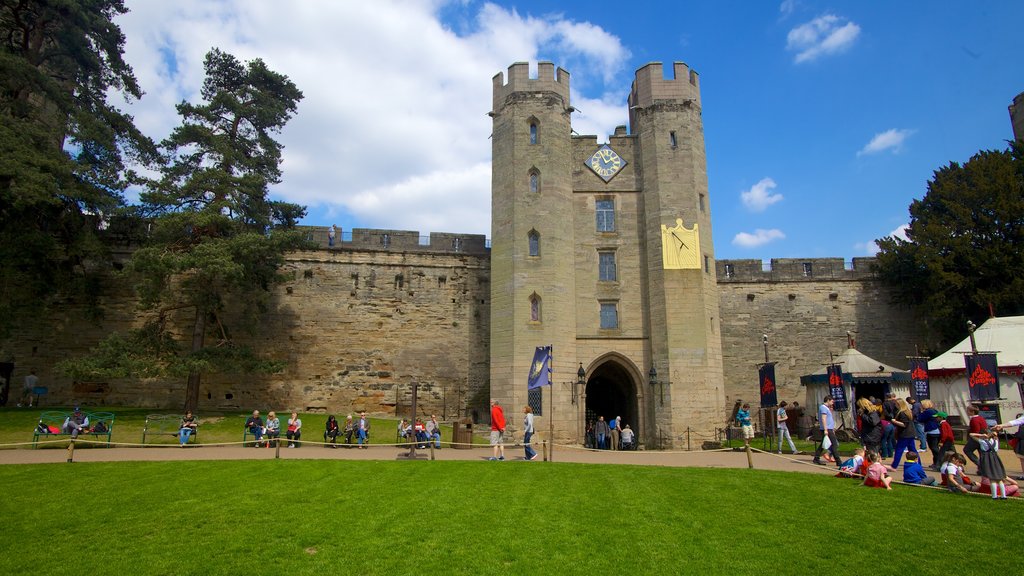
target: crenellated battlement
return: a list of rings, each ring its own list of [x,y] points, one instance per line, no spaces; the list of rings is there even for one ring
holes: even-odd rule
[[[561,96],[567,107],[569,102],[570,73],[560,67],[556,68],[552,62],[538,62],[538,78],[531,78],[529,74],[529,64],[525,62],[517,62],[508,67],[507,80],[501,71],[493,77],[493,112],[499,111],[507,97],[514,92],[553,92]]]
[[[628,101],[630,107],[647,107],[659,101],[673,100],[683,102],[692,102],[700,106],[700,94],[699,77],[697,73],[689,69],[688,65],[682,62],[673,62],[673,78],[665,78],[663,66],[661,62],[653,62],[647,64],[636,71]]]
[[[875,275],[873,267],[875,257],[856,257],[849,263],[840,258],[789,258],[771,259],[767,265],[760,259],[723,259],[716,262],[717,281],[721,283],[748,282],[792,282],[847,281],[873,279]]]

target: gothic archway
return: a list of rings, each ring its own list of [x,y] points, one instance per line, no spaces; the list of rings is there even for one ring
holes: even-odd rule
[[[638,383],[630,369],[615,358],[609,358],[590,371],[585,390],[585,422],[589,423],[597,420],[598,416],[604,416],[607,421],[620,415],[623,425],[629,424],[639,440],[642,428]]]

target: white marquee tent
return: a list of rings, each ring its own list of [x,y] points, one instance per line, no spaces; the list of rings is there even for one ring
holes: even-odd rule
[[[999,418],[1005,422],[1022,412],[1021,388],[1024,377],[1024,316],[990,318],[974,331],[977,352],[996,352],[999,369],[1000,391],[998,405],[1001,413]],[[970,394],[967,379],[964,356],[971,351],[970,337],[967,337],[944,353],[929,361],[929,372],[931,388],[931,397],[938,409],[961,416],[967,422],[966,408],[970,403]]]

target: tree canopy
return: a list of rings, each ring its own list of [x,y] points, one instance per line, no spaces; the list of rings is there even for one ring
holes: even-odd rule
[[[1004,316],[1024,313],[1024,142],[1018,141],[1005,151],[980,151],[963,165],[953,162],[937,170],[928,184],[926,196],[910,205],[910,222],[906,232],[907,240],[891,237],[876,240],[880,248],[877,264],[881,278],[891,287],[898,301],[914,305],[936,338],[935,345],[947,345],[960,340],[966,332],[966,322],[970,320],[980,325],[992,312]]]
[[[237,343],[228,316],[244,327],[255,327],[261,313],[267,311],[273,285],[281,280],[279,272],[286,251],[304,244],[294,226],[305,213],[304,207],[269,199],[269,185],[280,181],[281,145],[274,139],[296,110],[303,93],[285,76],[272,71],[259,59],[244,63],[216,48],[207,54],[201,104],[182,102],[176,107],[183,121],[161,145],[164,156],[160,177],[150,181],[140,197],[139,215],[153,224],[145,244],[134,252],[125,272],[135,281],[143,303],[154,314],[142,329],[109,338],[87,358],[63,366],[71,375],[116,377],[189,375],[185,408],[196,409],[201,373],[274,372],[283,366]],[[183,343],[168,318],[173,311],[186,309],[194,312],[191,336]]]
[[[0,338],[9,334],[20,319],[38,314],[55,296],[92,299],[97,295],[99,275],[106,261],[104,245],[97,239],[101,219],[123,206],[122,192],[135,176],[125,165],[132,162],[147,163],[155,158],[155,145],[135,128],[132,117],[111,106],[107,97],[114,92],[130,101],[142,95],[132,71],[122,58],[124,37],[112,18],[127,12],[122,0],[0,0]]]

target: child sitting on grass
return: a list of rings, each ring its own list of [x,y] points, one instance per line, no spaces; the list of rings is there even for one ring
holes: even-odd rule
[[[941,479],[941,485],[946,486],[949,491],[954,493],[967,494],[974,483],[964,474],[963,467],[966,462],[964,456],[958,453],[954,452],[948,454],[946,460],[942,465],[940,469]]]
[[[918,460],[918,454],[913,452],[908,452],[905,460],[903,471],[903,482],[909,484],[914,484],[931,486],[937,484],[935,478],[928,476],[923,467]]]
[[[891,491],[891,477],[888,476],[886,467],[881,463],[881,459],[878,453],[870,450],[867,454],[867,458],[870,463],[866,472],[863,486],[884,488]]]
[[[863,448],[858,448],[854,450],[854,455],[850,458],[844,461],[840,467],[840,469],[836,476],[842,478],[862,478],[865,474],[866,470],[864,454],[865,452]]]

